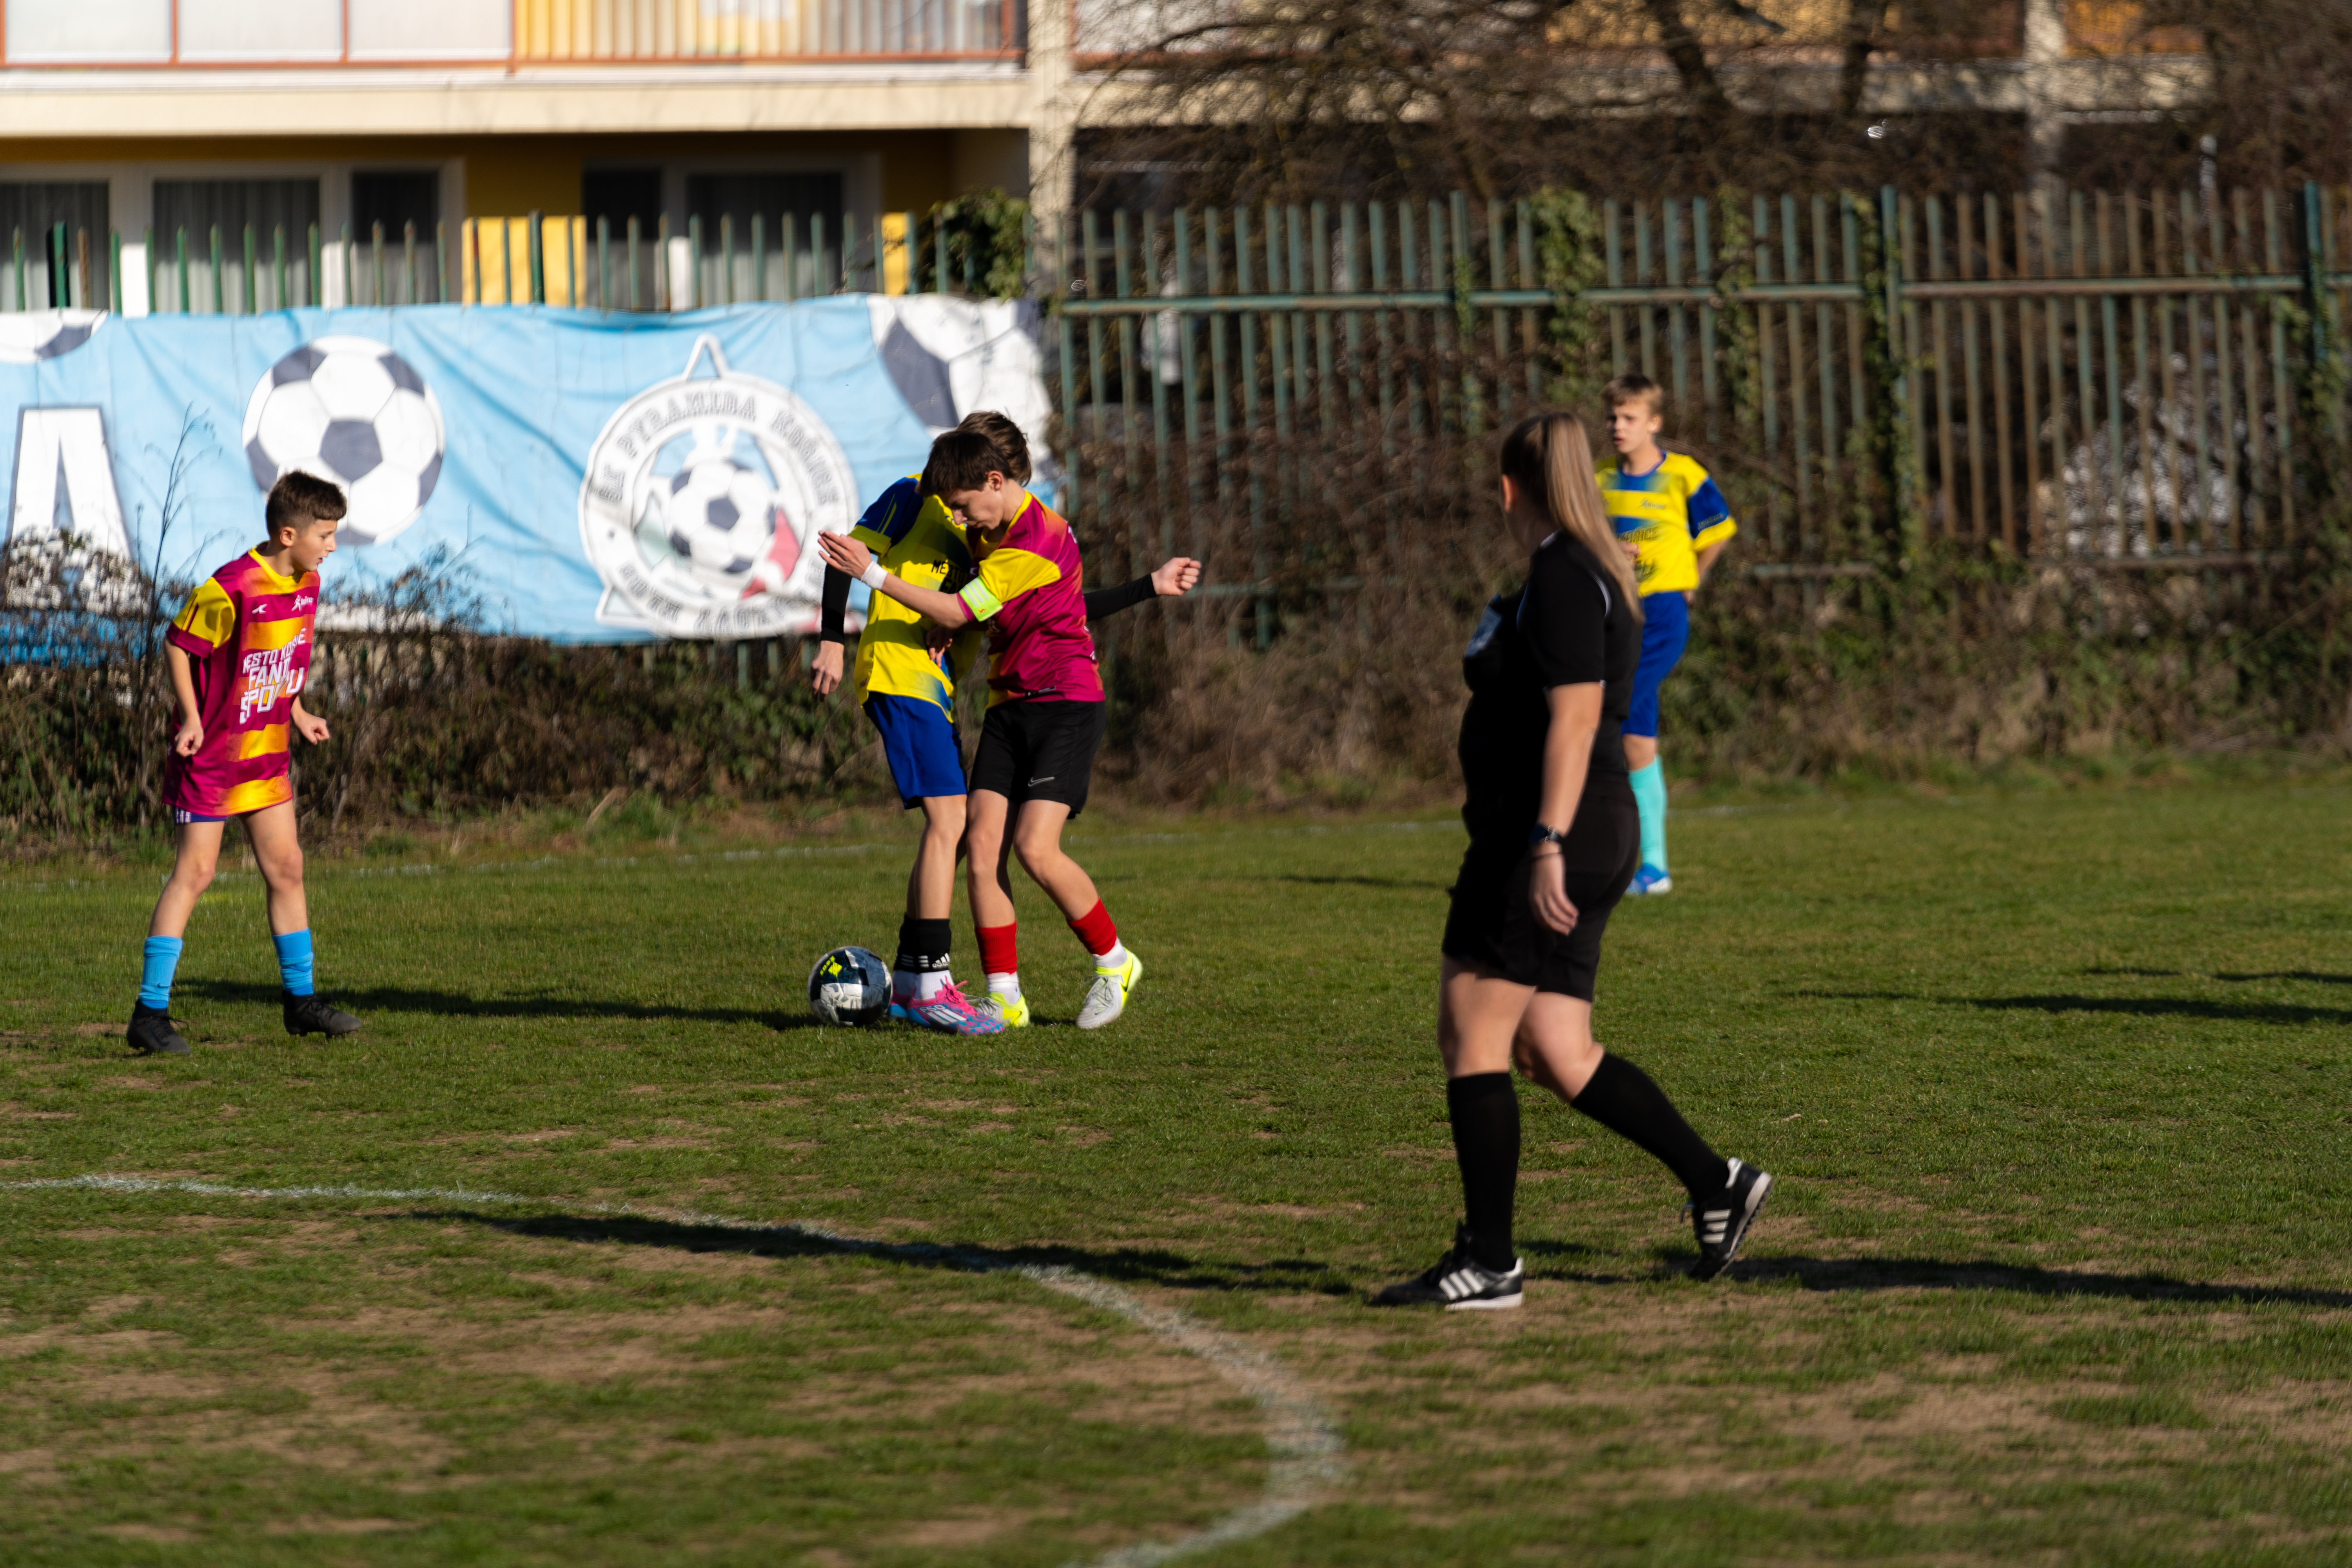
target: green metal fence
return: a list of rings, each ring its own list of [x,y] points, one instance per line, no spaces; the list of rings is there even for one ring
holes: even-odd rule
[[[1436,487],[1482,481],[1486,437],[1548,400],[1588,406],[1606,375],[1638,367],[1668,388],[1671,437],[1715,468],[1743,515],[1742,562],[1769,576],[1861,574],[1930,543],[2117,567],[2253,567],[2293,555],[2306,542],[2329,483],[2315,439],[2343,426],[2347,380],[2333,324],[2352,302],[2352,275],[2337,268],[2347,196],[2310,184],[2298,191],[1750,195],[1589,205],[1569,196],[1079,213],[1030,241],[1031,289],[1050,314],[1045,340],[1071,513],[1137,552],[1185,546],[1210,552],[1217,592],[1261,603],[1281,584],[1318,595],[1362,579],[1372,533],[1335,488],[1423,503]],[[807,223],[777,216],[682,233],[531,217],[387,233],[147,232],[137,242],[64,227],[13,235],[0,309],[112,308],[131,291],[156,310],[247,312],[338,300],[370,306],[505,298],[653,310],[857,289],[976,289],[975,265],[939,222],[902,213]],[[506,225],[494,291],[477,226]]]
[[[2345,198],[2313,184],[2298,191],[1751,195],[1586,205],[1570,200],[1294,205],[1078,215],[1048,246],[1060,303],[1056,368],[1078,510],[1234,509],[1256,563],[1299,553],[1282,532],[1322,469],[1375,476],[1402,442],[1426,463],[1432,438],[1472,441],[1549,398],[1589,402],[1606,375],[1638,368],[1666,386],[1675,411],[1668,436],[1715,467],[1744,514],[1742,558],[1769,576],[1857,574],[1928,542],[2114,566],[2245,567],[2285,556],[2305,542],[2326,479],[2311,468],[2309,420],[2341,425],[2344,395],[2330,333],[2352,281],[2336,264]],[[1284,454],[1273,468],[1249,460],[1261,447]]]

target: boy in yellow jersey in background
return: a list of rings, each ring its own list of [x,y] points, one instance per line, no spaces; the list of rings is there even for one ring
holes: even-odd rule
[[[1663,894],[1671,890],[1665,840],[1666,792],[1658,754],[1659,689],[1685,652],[1688,635],[1688,603],[1738,529],[1725,499],[1705,468],[1687,455],[1665,450],[1658,441],[1664,421],[1664,390],[1647,375],[1629,374],[1614,378],[1603,390],[1615,458],[1597,464],[1597,478],[1607,511],[1633,563],[1644,616],[1642,647],[1629,712],[1622,727],[1623,745],[1640,819],[1642,861],[1628,895]]]

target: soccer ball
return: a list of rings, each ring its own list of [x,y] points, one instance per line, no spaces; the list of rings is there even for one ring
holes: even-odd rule
[[[742,465],[729,449],[699,448],[668,480],[669,493],[662,511],[670,546],[703,584],[722,593],[740,590],[770,549],[776,527],[776,495],[766,475]]]
[[[438,481],[446,432],[436,399],[413,368],[384,344],[363,337],[335,335],[313,340],[281,358],[254,389],[243,424],[243,441],[255,483],[266,492],[284,472],[297,468],[343,486],[350,507],[342,531],[356,544],[382,543],[414,521]]]
[[[891,997],[890,972],[882,960],[870,951],[856,946],[844,946],[824,955],[811,971],[808,988],[811,1009],[821,1021],[830,1025],[858,1026],[877,1023],[886,1015]]]

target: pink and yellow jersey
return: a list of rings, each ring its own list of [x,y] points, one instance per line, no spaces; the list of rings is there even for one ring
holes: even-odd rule
[[[1032,495],[1013,521],[1003,542],[977,563],[973,578],[960,592],[976,619],[989,625],[991,704],[1028,700],[1100,701],[1105,698],[1084,603],[1083,573],[1078,548],[1067,522]]]
[[[164,804],[194,816],[226,817],[259,810],[290,799],[290,709],[304,686],[312,650],[320,578],[310,572],[297,581],[278,574],[253,552],[225,565],[202,584],[173,622],[168,640],[187,654],[205,739],[194,757],[171,756],[165,775]]]

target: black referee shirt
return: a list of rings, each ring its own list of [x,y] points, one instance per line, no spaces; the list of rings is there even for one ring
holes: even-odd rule
[[[1472,693],[1457,748],[1467,788],[1464,816],[1475,838],[1526,833],[1540,809],[1543,756],[1549,719],[1546,692],[1557,685],[1602,683],[1602,710],[1588,768],[1586,794],[1601,780],[1628,773],[1620,729],[1628,710],[1641,646],[1641,626],[1623,596],[1584,545],[1561,531],[1536,551],[1523,588],[1492,599],[1464,655],[1465,677]]]

